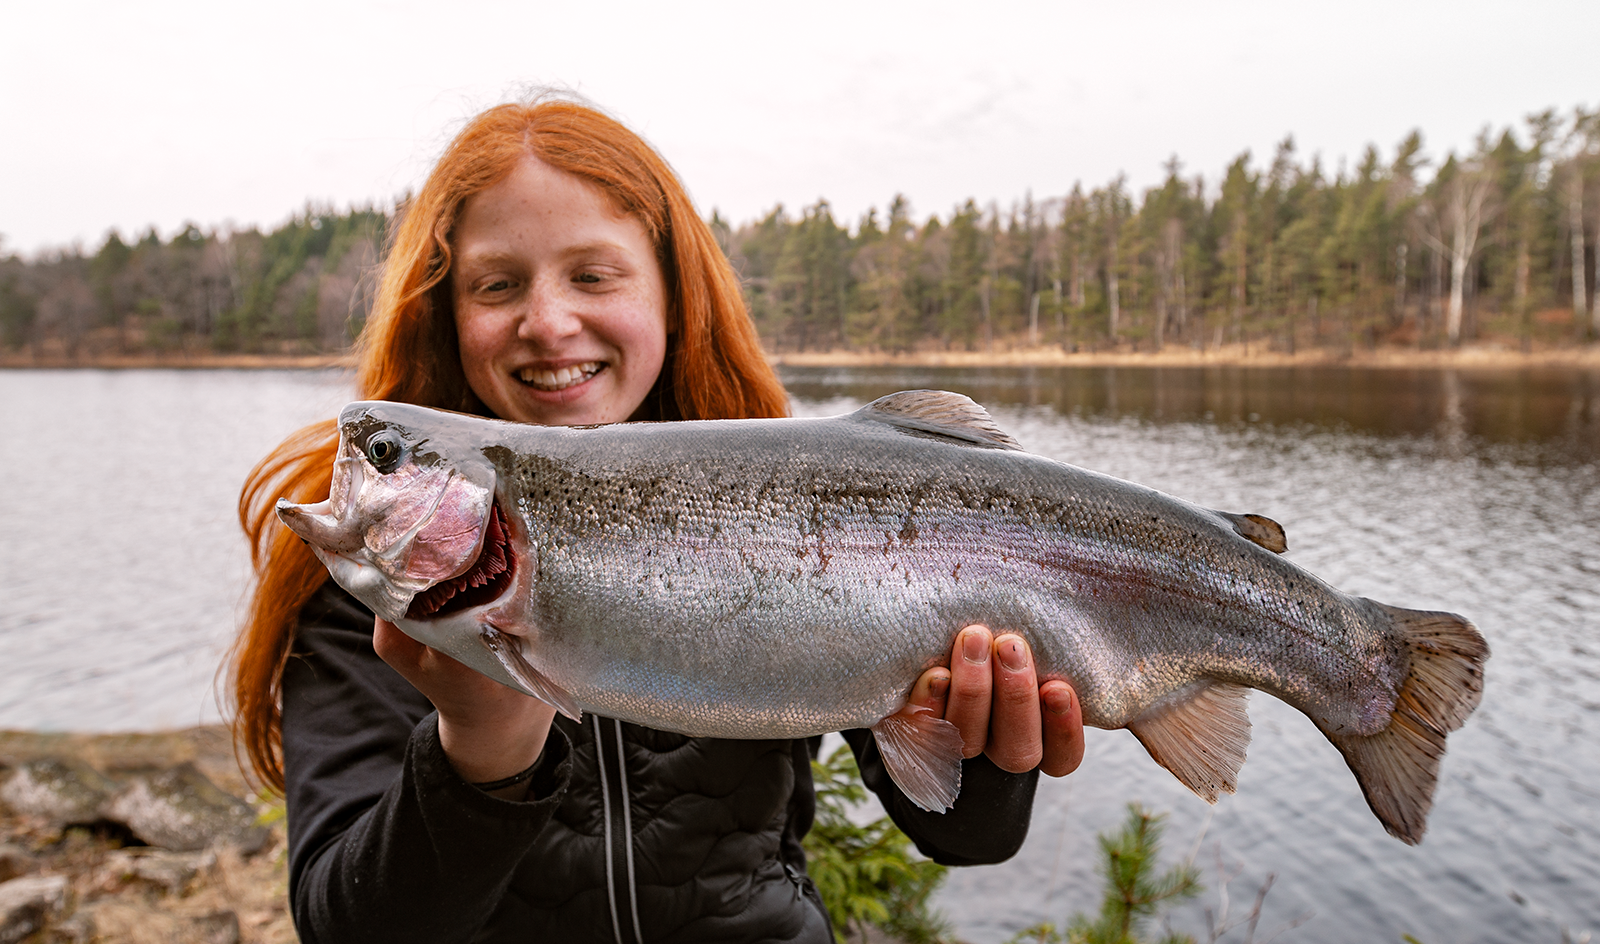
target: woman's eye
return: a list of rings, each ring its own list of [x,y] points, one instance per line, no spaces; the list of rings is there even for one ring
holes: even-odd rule
[[[367,458],[380,473],[387,474],[397,467],[403,451],[403,447],[398,435],[392,432],[382,432],[373,436],[368,442],[366,449]]]
[[[573,281],[588,284],[595,284],[602,281],[601,277],[597,274],[592,272],[581,272],[574,276]]]
[[[480,289],[481,292],[493,294],[507,291],[511,286],[510,280],[506,279],[497,279],[483,285]]]

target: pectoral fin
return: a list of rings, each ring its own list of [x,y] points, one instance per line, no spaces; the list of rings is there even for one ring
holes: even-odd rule
[[[575,721],[581,721],[582,710],[571,695],[545,677],[525,659],[515,638],[495,629],[486,627],[480,630],[480,641],[497,657],[504,668],[528,693],[554,707],[564,715]]]
[[[951,807],[960,792],[963,742],[958,728],[925,708],[909,706],[882,719],[871,728],[888,773],[902,792],[922,809],[943,812]]]
[[[1220,792],[1235,793],[1239,768],[1243,765],[1250,738],[1250,725],[1246,704],[1248,688],[1234,684],[1203,681],[1168,696],[1127,725],[1156,761],[1208,803],[1215,803]]]

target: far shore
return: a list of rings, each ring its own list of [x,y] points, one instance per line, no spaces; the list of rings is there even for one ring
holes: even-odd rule
[[[1240,345],[1200,349],[1171,345],[1157,352],[1121,349],[1070,352],[1054,346],[996,351],[926,351],[897,354],[849,351],[767,353],[770,361],[779,366],[810,367],[1195,367],[1342,367],[1420,369],[1514,369],[1534,367],[1564,367],[1600,370],[1600,346],[1522,350],[1497,344],[1478,344],[1449,349],[1426,350],[1410,347],[1360,348],[1346,352],[1328,348],[1304,349],[1293,354]]]
[[[862,350],[767,352],[768,360],[776,366],[809,367],[1170,367],[1179,368],[1212,367],[1270,368],[1325,367],[1415,369],[1478,369],[1571,368],[1600,370],[1600,343],[1578,347],[1549,347],[1523,351],[1517,346],[1498,343],[1479,343],[1444,349],[1391,346],[1340,351],[1332,348],[1310,348],[1291,353],[1235,344],[1201,349],[1171,345],[1158,352],[1116,349],[1070,352],[1056,346],[980,351],[918,351],[902,353]],[[322,355],[194,353],[102,354],[69,357],[59,354],[0,352],[0,369],[353,369],[356,363],[354,354]]]

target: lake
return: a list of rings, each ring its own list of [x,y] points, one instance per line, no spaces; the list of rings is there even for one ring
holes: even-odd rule
[[[1256,937],[1295,941],[1554,942],[1600,930],[1600,374],[1573,370],[1437,371],[1314,369],[793,369],[783,372],[799,415],[841,413],[885,392],[922,386],[959,390],[984,403],[1029,450],[1125,478],[1222,510],[1266,514],[1285,525],[1292,559],[1342,589],[1404,607],[1449,609],[1475,620],[1492,646],[1483,705],[1450,740],[1426,841],[1412,849],[1386,836],[1337,753],[1304,717],[1266,695],[1251,696],[1254,739],[1237,794],[1209,808],[1150,760],[1129,733],[1090,730],[1086,762],[1073,777],[1042,783],[1028,844],[1002,866],[953,871],[937,901],[966,940],[989,944],[1039,921],[1057,921],[1098,906],[1096,833],[1117,826],[1131,800],[1167,814],[1166,860],[1194,855],[1208,890],[1168,915],[1172,927],[1207,941],[1207,912],[1240,918],[1272,875]],[[294,427],[333,414],[349,396],[349,374],[305,371],[0,371],[0,727],[114,730],[184,726],[218,719],[211,682],[234,629],[248,566],[235,512],[238,486],[253,463]]]

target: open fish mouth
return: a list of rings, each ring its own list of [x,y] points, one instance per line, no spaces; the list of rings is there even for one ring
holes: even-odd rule
[[[495,601],[513,585],[515,561],[506,520],[497,502],[492,502],[490,518],[486,528],[481,551],[469,569],[458,577],[443,581],[415,595],[406,613],[407,620],[423,620],[438,619]]]

